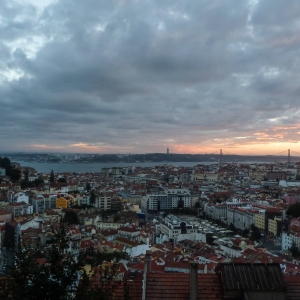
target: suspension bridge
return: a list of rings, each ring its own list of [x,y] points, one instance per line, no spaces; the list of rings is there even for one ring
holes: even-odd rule
[[[289,149],[284,150],[276,153],[264,155],[247,155],[235,154],[223,149],[219,149],[221,150],[218,150],[213,153],[209,153],[209,155],[214,155],[219,154],[219,162],[222,163],[224,162],[224,155],[229,156],[244,156],[256,158],[260,157],[264,158],[268,157],[270,159],[274,159],[276,162],[276,159],[282,159],[286,158],[287,159],[287,163],[290,164],[292,160],[299,160],[300,162],[300,152],[299,152]]]

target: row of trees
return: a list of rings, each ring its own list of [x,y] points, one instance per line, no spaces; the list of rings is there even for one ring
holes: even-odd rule
[[[251,232],[250,239],[256,241],[260,240],[261,236],[261,234],[258,227],[256,227],[253,223],[251,226]],[[230,222],[229,229],[237,234],[238,231],[234,224]],[[244,236],[248,236],[250,232],[249,229],[245,229],[240,233]]]

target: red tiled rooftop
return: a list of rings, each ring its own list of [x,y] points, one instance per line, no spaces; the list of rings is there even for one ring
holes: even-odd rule
[[[162,274],[148,273],[147,276],[146,299],[156,300],[165,299],[189,299],[189,279],[190,281],[189,274],[170,274],[166,273]],[[219,274],[198,274],[198,300],[204,300],[223,299],[222,285],[221,280]]]
[[[134,300],[138,300],[142,299],[142,280],[134,280],[134,281],[129,278],[129,280],[127,280],[126,284],[127,292],[128,290],[129,299]],[[125,291],[125,283],[123,282],[121,282],[114,291],[113,294],[112,300],[118,300],[125,299],[124,294],[125,294],[124,289]]]
[[[287,285],[287,295],[286,300],[296,300],[300,299],[300,277],[299,275],[295,276],[291,275],[289,276],[285,276],[284,278]]]

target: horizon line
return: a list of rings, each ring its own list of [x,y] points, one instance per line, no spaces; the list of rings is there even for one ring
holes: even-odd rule
[[[3,155],[10,155],[33,154],[40,155],[38,154],[45,155],[59,155],[63,154],[74,155],[98,155],[102,156],[103,155],[114,155],[118,156],[121,155],[125,156],[138,155],[151,155],[155,154],[166,155],[190,155],[192,156],[201,155],[220,156],[220,153],[170,153],[160,152],[138,153],[95,153],[73,152],[23,152],[25,151],[19,152],[14,152],[6,151],[8,152],[4,152],[0,153],[0,157]],[[222,153],[222,156],[251,156],[256,157],[254,156],[271,157],[288,157],[288,154],[284,155],[268,154],[238,154],[226,153]],[[294,155],[290,155],[290,157],[300,157],[300,152],[298,156]]]

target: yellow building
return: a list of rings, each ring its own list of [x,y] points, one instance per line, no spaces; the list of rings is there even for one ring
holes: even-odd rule
[[[254,224],[258,229],[259,227],[260,231],[264,232],[265,230],[265,213],[258,213],[260,214],[255,214],[254,220]]]
[[[74,206],[74,198],[69,196],[65,196],[67,197],[61,197],[56,200],[56,208],[70,208],[73,204]]]
[[[278,228],[277,225],[277,221],[281,222],[281,217],[274,217],[274,219],[269,219],[268,222],[268,232],[269,236],[275,236],[279,235],[279,233],[277,229]]]

